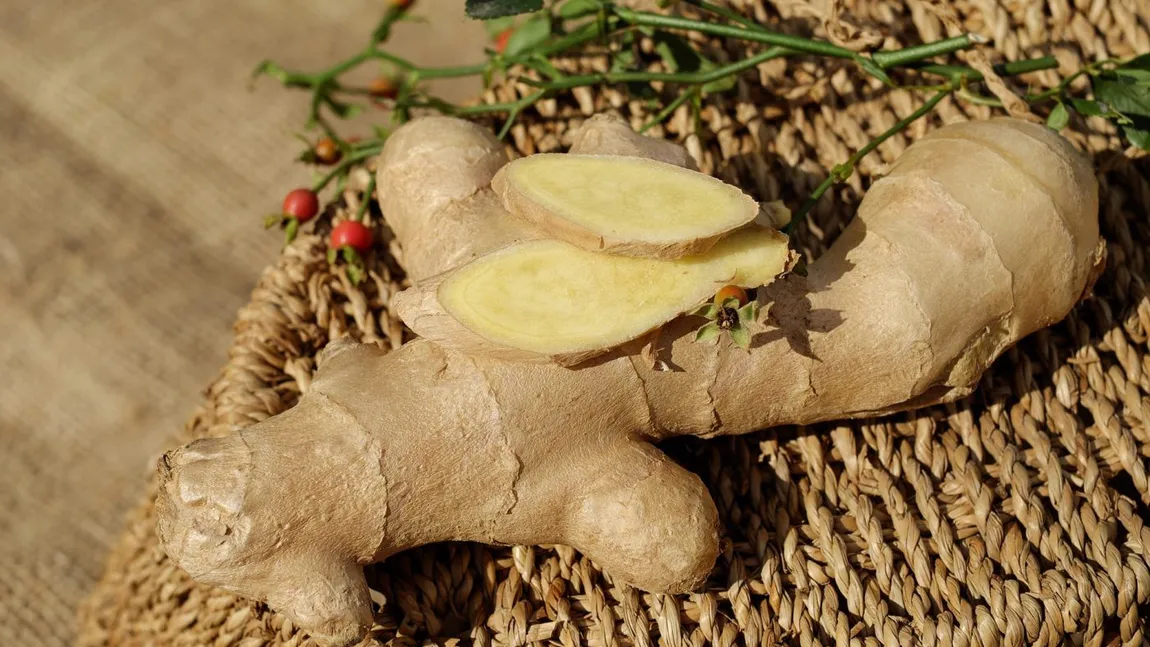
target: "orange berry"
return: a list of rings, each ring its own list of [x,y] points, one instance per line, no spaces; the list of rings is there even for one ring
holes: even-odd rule
[[[722,306],[723,303],[734,298],[737,302],[737,307],[742,307],[748,303],[748,296],[745,290],[741,287],[733,285],[727,285],[719,290],[716,295],[714,300],[715,304]]]
[[[385,76],[380,76],[371,81],[368,89],[371,96],[377,99],[395,99],[398,93],[398,88],[393,79]]]
[[[507,28],[495,36],[494,41],[494,48],[496,52],[502,54],[505,50],[509,40],[513,32],[513,28]]]
[[[316,144],[314,150],[315,157],[317,162],[322,164],[329,165],[337,163],[342,156],[342,154],[337,144],[330,138],[322,138]]]

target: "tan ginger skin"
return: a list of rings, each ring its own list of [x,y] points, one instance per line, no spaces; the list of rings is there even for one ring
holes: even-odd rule
[[[867,194],[857,216],[828,252],[810,266],[808,279],[793,275],[760,291],[772,317],[747,353],[729,342],[694,343],[690,334],[698,321],[679,320],[663,333],[675,371],[660,372],[631,349],[619,349],[577,369],[464,355],[419,339],[387,354],[372,346],[336,341],[325,351],[312,385],[294,408],[228,437],[199,440],[167,454],[160,463],[159,534],[169,556],[195,579],[267,603],[327,645],[349,645],[369,630],[373,614],[362,567],[409,548],[448,539],[504,544],[566,544],[583,551],[618,580],[649,591],[686,592],[703,583],[719,552],[717,511],[701,479],[666,458],[653,444],[668,436],[742,434],[773,426],[888,413],[959,398],[970,392],[989,363],[1020,338],[1065,316],[1087,288],[1101,261],[1095,180],[1089,163],[1058,135],[1038,125],[1003,119],[947,126],[914,144]],[[504,212],[488,183],[507,158],[492,134],[467,122],[439,117],[416,120],[393,134],[380,159],[379,198],[416,282],[512,242],[540,236]],[[681,147],[637,136],[619,122],[596,117],[576,136],[575,152],[641,155],[690,164]]]

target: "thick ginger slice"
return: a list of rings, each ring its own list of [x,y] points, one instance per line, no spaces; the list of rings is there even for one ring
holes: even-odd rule
[[[678,258],[704,252],[729,233],[753,221],[759,210],[756,202],[737,188],[708,175],[660,161],[638,157],[605,155],[541,154],[515,160],[498,171],[491,184],[507,209],[539,227],[544,233],[584,248],[625,255],[661,258]]]
[[[565,365],[575,364],[639,337],[684,313],[728,283],[752,288],[767,284],[785,270],[790,254],[785,236],[773,230],[753,228],[728,236],[704,254],[673,260],[632,257],[588,251],[557,240],[538,240],[517,245],[484,256],[442,277],[397,296],[394,304],[399,315],[418,335],[467,352],[524,360],[550,359]]]

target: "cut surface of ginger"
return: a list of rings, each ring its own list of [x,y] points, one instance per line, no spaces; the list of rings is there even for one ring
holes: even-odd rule
[[[749,229],[726,237],[704,254],[672,260],[620,256],[589,251],[557,240],[541,240],[519,244],[481,258],[459,269],[438,286],[437,298],[443,308],[469,330],[497,344],[552,356],[608,349],[637,338],[698,305],[726,284],[755,287],[769,283],[784,270],[788,257],[787,238],[775,230]]]
[[[720,237],[754,220],[759,205],[736,187],[699,172],[648,159],[633,157],[562,154],[541,154],[521,158],[507,165],[496,185],[508,209],[547,230],[556,237],[589,249],[603,249],[625,254],[676,257],[705,251]]]

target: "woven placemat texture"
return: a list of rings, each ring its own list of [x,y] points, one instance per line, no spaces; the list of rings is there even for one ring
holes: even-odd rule
[[[562,547],[493,548],[469,544],[434,545],[405,553],[367,571],[382,604],[374,638],[383,642],[520,645],[544,642],[566,645],[1012,645],[1031,644],[1142,645],[1150,595],[1150,490],[1145,462],[1150,454],[1149,300],[1146,293],[1150,164],[1126,155],[1112,129],[1100,122],[1074,121],[1069,137],[1095,157],[1101,184],[1101,224],[1111,259],[1095,293],[1059,325],[1030,337],[995,364],[974,396],[961,402],[882,420],[771,430],[744,437],[673,442],[667,449],[708,483],[725,525],[725,548],[705,589],[687,596],[651,595],[617,584],[575,551]],[[922,102],[920,94],[874,87],[848,66],[774,61],[741,81],[735,97],[709,99],[696,135],[685,107],[654,134],[685,141],[703,170],[745,187],[760,200],[799,200],[835,165]],[[346,335],[396,348],[406,334],[386,305],[402,284],[402,249],[379,250],[371,256],[372,279],[357,289],[323,260],[322,231],[299,238],[265,274],[238,318],[230,359],[182,438],[227,434],[291,407],[314,368],[314,354],[331,340]],[[189,581],[158,549],[150,500],[138,509],[82,614],[81,645],[308,645],[288,620],[255,603]],[[948,2],[963,28],[994,36],[997,56],[1012,59],[1053,53],[1067,73],[1092,60],[1150,51],[1150,6],[1143,0],[1016,2]],[[987,117],[990,110],[946,100],[935,115],[881,146],[848,183],[828,194],[798,231],[800,249],[816,257],[841,230],[871,179],[924,131],[944,122]],[[595,111],[614,111],[640,125],[647,115],[645,102],[589,89],[526,113],[509,140],[520,154],[563,149],[570,130]],[[941,21],[922,2],[848,1],[845,21],[883,33],[892,47],[947,36]],[[779,1],[743,5],[758,20],[798,31],[820,23],[809,3]],[[728,60],[746,55],[740,45],[711,43],[715,57]],[[529,92],[529,88],[500,87],[483,98],[490,102]],[[595,69],[606,62],[593,58],[559,62],[570,69]],[[1051,86],[1058,76],[1047,72],[1027,80],[1038,86]]]
[[[132,508],[138,504],[155,461],[202,399],[199,394],[225,358],[235,311],[246,302],[261,268],[277,256],[281,238],[260,229],[261,214],[275,210],[288,187],[308,180],[308,171],[291,161],[301,145],[290,136],[303,122],[307,100],[266,81],[248,90],[249,71],[264,56],[301,66],[332,60],[360,49],[372,28],[362,18],[379,12],[378,0],[201,0],[179,3],[132,0],[72,1],[0,0],[0,330],[0,580],[0,646],[62,647],[75,641],[75,608],[94,586]],[[486,37],[481,26],[465,23],[457,0],[420,0],[418,11],[434,16],[434,24],[406,23],[396,33],[398,52],[439,64],[477,60]],[[474,87],[440,90],[459,99],[476,93]]]

